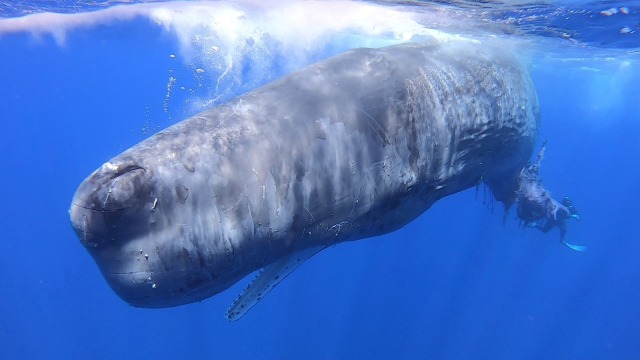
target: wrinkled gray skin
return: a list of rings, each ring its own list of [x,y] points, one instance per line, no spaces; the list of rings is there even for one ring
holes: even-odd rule
[[[439,199],[484,182],[498,199],[510,205],[514,200],[516,178],[531,155],[539,124],[537,96],[528,76],[516,59],[500,50],[470,43],[463,46],[441,45],[403,45],[379,49],[357,49],[303,69],[213,109],[201,113],[156,134],[119,155],[90,175],[78,188],[69,211],[73,227],[114,291],[131,305],[141,307],[168,307],[199,301],[223,291],[253,271],[303,249],[386,234],[412,221]]]

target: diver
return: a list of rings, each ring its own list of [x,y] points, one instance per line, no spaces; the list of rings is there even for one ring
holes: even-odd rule
[[[572,218],[579,220],[580,216],[568,197],[565,197],[561,203],[559,203],[551,197],[547,197],[542,205],[543,209],[539,212],[532,211],[534,207],[539,209],[539,204],[532,205],[526,201],[520,201],[518,207],[518,216],[522,221],[523,225],[535,228],[545,233],[557,226],[560,230],[561,240],[564,240],[566,232],[566,225],[565,220]]]
[[[537,155],[536,161],[528,166],[522,169],[518,179],[518,187],[516,192],[517,204],[517,216],[520,220],[522,225],[526,227],[532,227],[546,233],[555,227],[559,228],[560,231],[561,243],[576,251],[585,251],[585,247],[567,243],[564,239],[566,232],[566,220],[572,218],[580,221],[578,212],[569,198],[565,196],[561,203],[552,198],[548,191],[543,188],[539,174],[540,164],[544,155],[546,140]]]

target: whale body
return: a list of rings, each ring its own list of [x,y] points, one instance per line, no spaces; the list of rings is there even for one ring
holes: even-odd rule
[[[500,49],[470,42],[461,47],[445,44],[405,44],[380,49],[358,48],[310,66],[165,129],[116,156],[85,179],[75,193],[70,210],[71,222],[80,240],[92,256],[112,289],[132,306],[153,308],[176,306],[202,300],[219,293],[252,272],[264,269],[226,313],[229,319],[238,319],[304,260],[333,244],[386,234],[407,224],[443,197],[483,183],[490,188],[495,198],[509,205],[514,199],[518,176],[532,154],[540,120],[536,93],[526,70],[513,55]]]

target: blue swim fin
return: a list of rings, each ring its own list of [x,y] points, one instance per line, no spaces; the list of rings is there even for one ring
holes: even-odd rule
[[[587,251],[587,247],[585,246],[571,244],[566,242],[567,241],[562,240],[562,243],[566,246],[573,250],[582,252],[583,251]]]

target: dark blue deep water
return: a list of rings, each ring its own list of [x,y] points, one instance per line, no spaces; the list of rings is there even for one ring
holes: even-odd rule
[[[640,2],[506,4],[471,2],[397,4],[280,2],[269,7],[256,2],[203,4],[213,10],[188,10],[189,3],[110,6],[108,2],[80,5],[68,1],[0,3],[0,359],[640,359]],[[68,209],[75,189],[86,176],[110,158],[161,129],[291,71],[351,48],[422,40],[426,28],[488,41],[501,41],[527,59],[543,112],[540,140],[547,139],[547,152],[541,169],[545,186],[557,197],[569,195],[580,212],[581,221],[568,223],[567,242],[588,246],[588,252],[575,252],[560,244],[557,231],[546,234],[520,227],[511,213],[503,224],[503,208],[479,187],[445,198],[404,228],[388,235],[330,247],[304,264],[238,322],[228,322],[222,314],[249,279],[206,301],[170,309],[141,309],[130,307],[115,295],[69,225]],[[28,15],[43,12],[65,13],[69,15]]]

